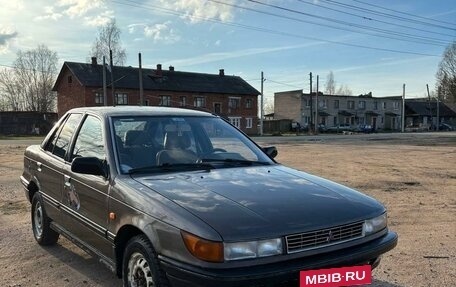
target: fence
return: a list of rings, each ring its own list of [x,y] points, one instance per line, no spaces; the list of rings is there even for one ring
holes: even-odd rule
[[[26,112],[0,112],[0,135],[43,135],[49,132],[49,131],[58,119],[57,113]]]

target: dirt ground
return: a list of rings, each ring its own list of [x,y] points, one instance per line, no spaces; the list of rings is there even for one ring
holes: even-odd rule
[[[279,150],[278,162],[324,177],[360,190],[376,198],[387,206],[388,210],[390,228],[399,233],[399,244],[395,249],[384,256],[379,268],[374,271],[374,283],[369,286],[384,287],[425,286],[456,287],[456,138],[431,141],[359,141],[316,143],[303,142],[281,143],[276,145]],[[25,146],[9,145],[0,145],[0,286],[121,286],[121,282],[101,264],[62,237],[56,246],[44,248],[35,243],[32,234],[30,220],[30,206],[26,200],[19,179],[22,168],[22,154]]]

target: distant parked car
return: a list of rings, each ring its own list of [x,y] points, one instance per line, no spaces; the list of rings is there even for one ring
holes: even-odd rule
[[[330,127],[327,128],[327,132],[335,132],[337,133],[345,131],[351,131],[353,130],[350,124],[348,123],[344,123],[336,126]]]
[[[319,124],[318,127],[318,132],[322,133],[327,132],[327,128],[325,124]]]
[[[456,130],[456,128],[455,127],[450,125],[446,123],[440,123],[439,128],[440,131],[452,131]]]
[[[361,124],[362,125],[358,125],[354,130],[355,132],[366,133],[371,133],[375,131],[373,127],[371,125]]]

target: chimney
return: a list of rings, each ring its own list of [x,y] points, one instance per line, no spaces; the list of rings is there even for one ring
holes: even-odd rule
[[[155,74],[158,76],[161,76],[162,74],[162,66],[161,64],[157,64],[156,66],[156,70]]]
[[[219,76],[224,76],[224,69],[220,69],[219,72]]]
[[[173,66],[169,66],[169,71],[174,71],[174,67]]]
[[[91,57],[91,64],[94,66],[98,65],[97,64],[97,58],[95,57]]]

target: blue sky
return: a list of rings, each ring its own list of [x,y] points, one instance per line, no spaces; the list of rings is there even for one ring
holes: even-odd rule
[[[371,0],[262,0],[255,1],[233,0],[177,0],[173,1],[159,0],[55,0],[16,1],[0,0],[0,65],[12,65],[18,50],[26,50],[44,44],[58,53],[60,61],[87,61],[98,27],[114,17],[121,32],[122,42],[127,51],[127,65],[137,66],[138,52],[142,52],[143,66],[152,68],[159,62],[165,67],[173,65],[176,70],[210,73],[217,73],[222,67],[226,74],[233,74],[241,76],[259,90],[261,70],[265,75],[265,95],[269,101],[275,92],[296,89],[309,90],[309,72],[320,76],[320,90],[324,90],[326,78],[329,71],[333,71],[337,85],[347,85],[355,95],[372,91],[374,96],[392,96],[401,94],[403,82],[407,85],[406,91],[407,97],[425,96],[427,83],[433,89],[435,85],[435,74],[446,44],[456,39],[456,3],[452,0],[429,1],[407,0],[402,1],[392,0],[375,1]],[[352,26],[363,25],[387,31],[386,37],[400,38],[394,39],[363,34],[376,34],[380,32]],[[438,22],[397,13],[367,4],[379,6],[440,21]],[[344,45],[339,43],[371,47],[379,50]],[[340,21],[349,22],[351,26],[343,25]],[[405,52],[401,53],[383,50],[393,50]],[[433,25],[424,25],[420,22],[427,22]],[[368,13],[367,9],[377,14]]]

